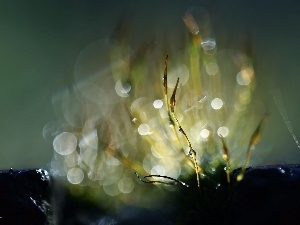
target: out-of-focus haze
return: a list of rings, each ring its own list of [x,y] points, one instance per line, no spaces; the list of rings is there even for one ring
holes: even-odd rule
[[[132,23],[132,43],[151,39],[152,35],[165,35],[165,39],[177,46],[183,25],[182,16],[190,7],[197,6],[203,7],[210,13],[213,29],[219,49],[239,49],[252,57],[257,81],[257,97],[266,104],[271,115],[264,129],[261,145],[266,149],[263,153],[254,152],[252,156],[258,160],[253,163],[300,163],[300,151],[288,130],[272,97],[281,96],[280,107],[285,107],[291,125],[296,136],[300,139],[300,123],[299,119],[300,105],[300,91],[299,86],[300,78],[300,13],[300,3],[294,0],[264,1],[255,0],[251,1],[207,0],[189,1],[185,0],[145,1],[134,0],[128,1],[110,1],[106,0],[94,1],[75,0],[71,1],[28,1],[14,0],[0,2],[0,150],[0,168],[45,167],[50,161],[53,156],[53,144],[44,139],[42,134],[44,126],[50,121],[56,120],[57,116],[53,104],[56,98],[75,82],[74,71],[77,59],[83,49],[91,43],[109,36],[122,15],[126,15]]]

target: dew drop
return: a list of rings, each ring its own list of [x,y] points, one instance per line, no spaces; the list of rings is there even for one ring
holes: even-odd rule
[[[223,101],[219,98],[214,98],[216,99],[213,99],[211,103],[211,107],[216,110],[217,110],[221,109],[223,105]]]
[[[285,174],[287,172],[285,170],[280,167],[278,169],[280,173]]]
[[[74,134],[68,132],[64,132],[56,136],[53,142],[53,146],[55,151],[59,154],[62,155],[66,155],[70,154],[76,149],[77,145],[77,139]]]
[[[153,104],[154,108],[158,109],[162,108],[163,104],[163,101],[159,99],[158,99],[154,101]]]
[[[215,75],[217,74],[219,70],[218,66],[215,62],[211,62],[207,64],[205,68],[208,75]]]
[[[131,92],[131,86],[130,84],[125,82],[126,83],[122,83],[121,80],[118,80],[115,85],[115,90],[117,94],[121,97],[128,97],[129,95],[130,90]]]
[[[217,132],[219,136],[226,137],[229,133],[229,129],[227,127],[223,126],[218,128]]]
[[[237,74],[236,79],[239,84],[245,86],[249,84],[250,84],[250,83],[252,79],[253,71],[249,69],[246,69],[242,70]]]
[[[67,176],[67,178],[69,182],[73,184],[77,184],[81,183],[84,178],[84,175],[83,171],[79,168],[72,168],[68,171]]]
[[[138,133],[141,135],[148,135],[150,131],[150,127],[146,124],[141,124],[138,128]]]
[[[208,138],[210,133],[208,129],[205,128],[201,130],[200,135],[201,137],[205,139]]]
[[[164,167],[159,165],[154,165],[156,166],[152,167],[151,172],[151,174],[155,175],[159,175],[164,176],[165,174],[165,168]]]
[[[201,42],[201,44],[202,48],[206,54],[210,54],[211,55],[215,53],[216,49],[216,41],[212,38],[207,38],[205,39]]]

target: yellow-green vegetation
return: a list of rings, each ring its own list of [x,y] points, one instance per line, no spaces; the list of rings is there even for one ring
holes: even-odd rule
[[[170,49],[169,58],[165,58],[163,47],[151,43],[144,44],[134,50],[130,49],[120,34],[116,40],[104,40],[93,43],[82,51],[75,67],[75,85],[56,99],[62,107],[58,124],[53,142],[54,156],[51,165],[52,173],[63,180],[69,186],[71,193],[77,196],[84,196],[95,202],[101,203],[105,202],[105,207],[114,207],[124,203],[151,206],[169,191],[173,191],[176,185],[194,188],[201,192],[202,183],[207,183],[206,179],[212,180],[215,189],[223,182],[215,179],[220,172],[224,172],[227,183],[240,181],[249,162],[251,153],[258,141],[262,125],[265,120],[266,109],[256,108],[252,100],[255,87],[255,73],[250,59],[244,54],[234,50],[218,50],[216,41],[208,31],[202,33],[192,13],[187,13],[183,19],[188,31],[182,42],[184,47],[179,50]],[[243,166],[236,179],[232,181],[231,170]],[[145,185],[139,181],[156,183],[159,185]]]

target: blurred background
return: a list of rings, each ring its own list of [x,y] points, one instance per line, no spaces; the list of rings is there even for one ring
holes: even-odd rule
[[[74,83],[74,68],[78,57],[83,49],[91,43],[109,36],[122,15],[129,15],[132,22],[132,36],[139,41],[147,40],[151,35],[160,33],[164,35],[168,41],[178,44],[179,32],[184,25],[182,19],[184,12],[193,6],[199,6],[204,8],[210,13],[212,25],[218,46],[222,48],[238,49],[245,52],[251,56],[257,80],[257,95],[266,104],[271,116],[265,127],[262,139],[263,152],[254,152],[253,164],[300,163],[300,150],[288,130],[272,97],[279,94],[282,99],[280,106],[284,106],[295,134],[300,138],[299,103],[300,90],[298,86],[300,71],[299,61],[300,57],[300,14],[300,3],[295,0],[260,1],[256,0],[249,1],[227,0],[206,0],[190,1],[186,0],[144,1],[135,0],[125,1],[111,1],[106,0],[94,1],[75,0],[71,1],[31,1],[12,0],[0,2],[0,139],[0,169],[19,168],[46,167],[53,155],[53,145],[45,141],[42,134],[44,126],[50,121],[55,120],[57,116],[52,103],[53,97]]]

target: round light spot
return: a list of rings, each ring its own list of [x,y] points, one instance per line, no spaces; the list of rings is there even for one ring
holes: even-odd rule
[[[56,136],[53,142],[53,146],[55,151],[59,154],[62,155],[66,155],[70,154],[76,149],[77,145],[77,139],[74,134],[67,132],[63,132]]]
[[[165,169],[164,167],[159,165],[154,165],[156,166],[152,167],[151,172],[152,175],[159,175],[164,176],[165,174]]]
[[[115,85],[115,90],[117,94],[121,97],[126,97],[130,96],[128,94],[131,90],[131,85],[128,83],[122,83],[121,80],[118,80]]]
[[[141,124],[138,128],[138,133],[141,135],[148,135],[150,131],[150,127],[146,124]]]
[[[206,40],[205,38],[203,42],[201,42],[201,45],[205,53],[209,54],[213,54],[215,51],[216,46],[216,42],[215,40],[211,38],[207,38]]]
[[[214,98],[216,99],[213,99],[211,103],[211,107],[216,110],[217,110],[221,109],[223,105],[223,101],[219,98]]]
[[[204,128],[206,129],[202,129],[200,133],[200,136],[205,139],[208,138],[210,133],[208,129]]]
[[[218,66],[215,62],[211,62],[207,64],[205,68],[208,75],[215,75],[217,74],[219,70]]]
[[[218,128],[217,132],[219,136],[226,137],[229,133],[229,129],[227,127],[223,126]]]
[[[244,86],[250,84],[251,80],[252,80],[253,72],[251,69],[244,69],[242,70],[237,74],[236,79],[239,84]]]
[[[84,178],[84,175],[83,171],[79,168],[72,168],[68,171],[67,176],[67,178],[69,182],[73,184],[77,184],[81,183]]]
[[[154,108],[158,109],[162,108],[163,104],[163,101],[158,99],[159,100],[155,100],[153,103]]]
[[[124,193],[128,193],[132,192],[132,191],[134,188],[134,182],[132,181],[133,180],[127,177],[123,177],[118,183],[118,187],[121,192]]]

